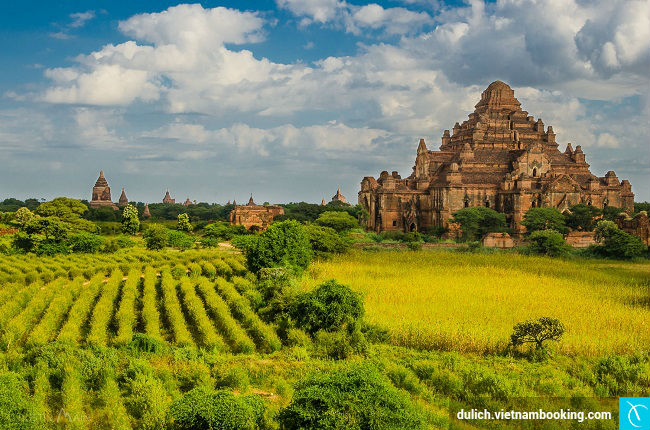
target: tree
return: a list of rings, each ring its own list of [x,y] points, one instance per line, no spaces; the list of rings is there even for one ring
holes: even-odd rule
[[[325,211],[316,219],[315,223],[321,226],[332,228],[334,230],[339,233],[345,231],[350,230],[359,226],[358,221],[346,212],[332,211]]]
[[[313,334],[321,330],[328,331],[336,331],[347,328],[352,332],[364,314],[364,310],[362,298],[348,287],[338,283],[333,279],[322,284],[312,291],[299,296],[292,310],[292,316],[300,328],[309,333]]]
[[[535,253],[555,257],[565,255],[570,250],[570,246],[565,241],[562,235],[558,232],[554,230],[539,230],[530,234],[528,238],[530,245],[530,250]]]
[[[167,244],[168,238],[168,229],[162,225],[158,224],[152,224],[143,234],[145,242],[146,248],[152,250],[160,250],[164,248]]]
[[[267,267],[286,267],[297,273],[302,272],[308,265],[312,258],[311,248],[308,237],[303,226],[296,221],[290,220],[273,224],[244,249],[249,269],[257,274],[260,269]]]
[[[60,242],[66,239],[69,229],[67,225],[59,220],[57,217],[51,216],[49,217],[41,217],[35,218],[26,225],[24,229],[26,233],[31,235],[36,234],[44,235],[46,240],[52,240],[56,242]]]
[[[640,256],[648,249],[639,238],[629,234],[619,229],[617,225],[611,221],[604,220],[597,223],[595,239],[602,243],[596,247],[596,251],[608,257],[624,259],[628,259]]]
[[[565,217],[555,208],[541,208],[532,208],[527,211],[521,224],[524,225],[529,233],[541,230],[554,230],[563,234],[567,233],[568,230],[565,224]]]
[[[171,404],[169,414],[172,420],[171,430],[207,430],[211,429],[230,430],[255,430],[265,428],[264,416],[265,404],[258,395],[237,395],[225,390],[214,391],[200,385],[186,393]]]
[[[613,206],[608,206],[603,209],[603,219],[606,220],[614,221],[618,216],[620,214],[624,212],[624,209],[615,207]]]
[[[549,317],[542,317],[537,320],[531,320],[516,324],[513,328],[513,333],[511,336],[511,342],[513,346],[518,346],[527,343],[534,343],[537,349],[544,349],[544,342],[548,340],[559,341],[565,332],[565,326],[557,319]]]
[[[67,241],[67,244],[72,252],[91,253],[95,253],[99,252],[104,244],[104,240],[102,236],[97,235],[86,232],[80,232],[82,233],[77,233],[70,236]]]
[[[29,209],[25,207],[21,207],[15,212],[14,219],[17,224],[22,228],[32,220],[34,219],[35,215]]]
[[[317,257],[325,257],[332,254],[339,254],[345,252],[350,246],[350,241],[347,237],[343,237],[330,227],[324,227],[316,225],[306,225],[305,230],[309,239],[313,253]]]
[[[281,411],[278,417],[281,427],[286,430],[316,429],[321,430],[362,430],[366,429],[381,430],[394,430],[403,429],[416,430],[424,427],[424,419],[412,402],[409,396],[392,385],[388,378],[373,366],[368,364],[356,364],[335,372],[316,373],[299,383],[289,406]]]
[[[134,235],[138,232],[140,227],[140,223],[138,215],[138,211],[136,207],[130,204],[128,204],[124,209],[122,215],[122,231],[127,234]]]
[[[173,230],[168,230],[168,234],[167,243],[168,245],[182,250],[186,250],[192,248],[195,243],[193,237],[181,231]]]
[[[506,221],[505,214],[501,213],[489,208],[478,206],[477,207],[465,208],[454,213],[450,222],[460,224],[463,240],[479,240],[486,234],[492,232],[502,232],[506,230]]]
[[[177,216],[177,230],[181,231],[188,232],[192,231],[193,227],[191,223],[190,222],[189,215],[186,213],[182,213]]]
[[[578,204],[569,208],[569,211],[565,212],[566,225],[573,230],[588,231],[592,231],[595,226],[595,218],[601,214],[601,210],[593,206],[582,204]]]
[[[240,225],[233,226],[228,223],[224,222],[215,222],[217,223],[210,224],[203,229],[203,235],[211,239],[222,240],[230,240],[236,234],[246,234],[247,232],[245,227]]]
[[[65,197],[59,197],[47,202],[43,203],[36,209],[36,213],[44,217],[48,217],[53,216],[67,222],[80,218],[88,209],[88,207],[78,200]]]

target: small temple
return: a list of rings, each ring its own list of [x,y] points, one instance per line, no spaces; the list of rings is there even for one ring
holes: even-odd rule
[[[235,200],[233,203],[235,206],[231,212],[229,219],[231,224],[236,225],[242,225],[249,229],[266,230],[270,225],[275,217],[284,214],[284,210],[281,206],[275,205],[259,205],[255,203],[252,194],[251,195],[248,202],[246,205],[237,205]]]
[[[145,203],[144,209],[142,214],[142,218],[150,218],[151,216],[151,214],[149,208],[148,203]]]
[[[183,204],[185,207],[186,205],[186,207],[191,205],[194,204],[189,198],[190,197],[188,197]]]
[[[123,187],[121,193],[118,203],[119,208],[120,207],[124,207],[128,205],[129,201],[125,193],[125,189]]]
[[[117,210],[119,208],[111,201],[111,192],[110,187],[106,179],[102,170],[92,190],[91,202],[90,200],[89,205],[92,208],[106,207],[110,207]]]
[[[347,204],[347,200],[341,193],[340,187],[338,187],[336,194],[332,197],[331,201],[334,202],[338,202],[342,203]]]
[[[167,204],[175,204],[175,199],[172,199],[170,195],[169,190],[167,190],[165,195],[162,201],[162,203]]]

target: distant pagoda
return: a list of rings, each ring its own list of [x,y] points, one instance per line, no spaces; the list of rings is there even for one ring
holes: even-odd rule
[[[338,202],[342,203],[347,204],[347,200],[341,193],[340,187],[338,187],[336,194],[333,196],[331,201],[334,202]]]
[[[175,204],[175,199],[172,199],[168,190],[167,190],[165,195],[162,201],[165,204]]]
[[[111,193],[110,188],[102,170],[92,190],[92,196],[89,205],[91,208],[108,207],[116,210],[119,208],[111,201]]]
[[[144,209],[142,214],[142,218],[150,218],[151,216],[151,214],[149,208],[148,203],[145,203]]]
[[[193,203],[188,197],[183,204],[183,205],[187,207],[188,206],[192,205]]]
[[[123,187],[121,193],[118,203],[119,208],[120,207],[124,207],[128,205],[129,201],[125,193],[125,189]]]

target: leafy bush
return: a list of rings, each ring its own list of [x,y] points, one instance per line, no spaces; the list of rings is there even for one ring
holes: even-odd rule
[[[570,250],[570,246],[567,245],[563,237],[559,232],[552,230],[539,230],[532,233],[528,238],[530,243],[529,248],[532,252],[543,255],[554,256],[561,256],[566,254]]]
[[[480,240],[486,234],[492,232],[503,232],[507,228],[505,214],[501,213],[489,208],[478,206],[479,207],[464,208],[454,213],[450,222],[460,224],[462,231],[462,238],[467,241],[470,240]]]
[[[164,249],[168,242],[168,229],[162,225],[158,224],[152,224],[143,234],[145,242],[146,248],[150,250],[159,250]]]
[[[171,400],[166,390],[161,381],[150,375],[142,373],[136,373],[133,378],[129,380],[127,386],[129,394],[126,404],[127,409],[134,418],[137,425],[133,427],[144,430],[155,430],[167,428],[167,411]]]
[[[573,230],[592,231],[595,226],[595,218],[601,214],[601,210],[593,206],[582,204],[571,206],[568,211],[564,213],[566,220],[566,225]]]
[[[537,349],[544,349],[544,342],[548,340],[559,341],[563,335],[565,331],[564,325],[557,319],[549,317],[542,317],[537,320],[532,320],[516,324],[513,328],[513,333],[511,336],[511,342],[513,346],[523,345],[525,343],[534,343]]]
[[[252,430],[264,428],[264,415],[265,407],[263,401],[257,396],[252,395],[246,396],[237,396],[227,391],[213,391],[203,387],[196,387],[171,404],[169,413],[172,423],[171,429],[184,430],[218,429],[223,430]]]
[[[311,248],[308,237],[303,226],[296,221],[289,220],[273,224],[264,232],[259,236],[257,240],[251,243],[249,248],[244,250],[248,266],[252,272],[257,273],[263,268],[268,267],[286,267],[291,269],[296,272],[300,272],[306,268],[311,260],[312,255]]]
[[[528,233],[530,233],[541,230],[554,230],[564,234],[568,232],[568,229],[565,224],[565,217],[557,209],[553,208],[540,207],[538,208],[532,208],[527,211],[521,224],[526,227]]]
[[[311,245],[314,256],[319,257],[325,257],[331,254],[337,254],[344,253],[349,248],[351,244],[349,239],[340,235],[333,228],[314,225],[306,225],[305,229]]]
[[[181,231],[172,230],[168,230],[167,235],[167,241],[168,245],[179,249],[184,250],[191,249],[194,245],[194,238],[191,236]]]
[[[341,232],[353,229],[359,225],[356,219],[351,216],[346,212],[334,211],[327,211],[320,214],[320,216],[316,219],[315,223],[321,226],[331,228],[337,232]]]
[[[364,335],[358,330],[350,332],[344,330],[334,331],[335,332],[321,331],[317,332],[314,337],[314,343],[316,347],[316,351],[322,356],[337,360],[343,360],[348,358],[354,354],[362,354],[366,352],[367,348],[367,342]]]
[[[139,231],[140,225],[137,207],[129,204],[124,209],[122,213],[122,231],[127,234],[134,235]]]
[[[81,232],[72,235],[67,238],[67,243],[72,252],[89,253],[95,253],[99,252],[104,244],[104,238],[98,235],[85,232]]]
[[[301,382],[296,389],[291,404],[280,412],[278,419],[282,427],[287,430],[309,429],[330,430],[340,430],[344,429],[355,430],[369,429],[378,430],[409,429],[413,430],[423,428],[423,418],[408,396],[393,386],[388,379],[375,368],[369,365],[356,365],[337,372],[316,374]]]
[[[189,232],[193,230],[193,226],[190,222],[189,215],[186,213],[182,213],[177,216],[177,229],[178,231]]]
[[[10,372],[0,374],[0,428],[8,430],[23,430],[42,428],[38,425],[39,417],[35,415],[35,411],[34,406],[30,400],[29,392],[27,384],[17,373]]]
[[[638,237],[631,235],[619,229],[617,225],[613,222],[604,220],[599,222],[596,228],[596,239],[603,243],[596,247],[596,251],[605,256],[614,258],[627,259],[640,256],[648,249]]]
[[[241,225],[232,225],[226,222],[218,222],[211,224],[207,225],[203,230],[203,235],[207,238],[225,241],[231,240],[235,235],[244,235],[248,233],[245,227]]]
[[[42,256],[53,256],[59,254],[68,254],[70,251],[66,244],[62,242],[51,240],[45,239],[47,240],[40,241],[35,251],[37,255]]]
[[[298,326],[307,332],[313,334],[321,330],[328,331],[336,331],[347,327],[351,333],[355,329],[364,312],[362,298],[348,287],[338,283],[333,279],[322,284],[313,291],[299,295],[292,310],[292,315]]]

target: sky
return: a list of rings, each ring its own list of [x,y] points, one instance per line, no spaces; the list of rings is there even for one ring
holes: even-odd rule
[[[88,199],[100,169],[104,170],[116,201],[123,186],[131,201],[159,202],[168,188],[174,198],[221,203],[231,200],[246,201],[252,192],[257,202],[321,201],[330,199],[338,187],[354,203],[363,177],[396,170],[405,178],[412,172],[418,140],[424,137],[430,149],[438,149],[443,131],[466,119],[490,81],[501,80],[511,85],[525,110],[554,128],[561,151],[568,142],[582,146],[593,173],[601,177],[610,169],[631,182],[638,201],[650,200],[650,108],[650,1],[633,0],[533,0],[465,1],[414,0],[371,2],[335,0],[295,0],[183,3],[163,1],[64,1],[2,2],[0,12],[0,199],[65,196]]]

